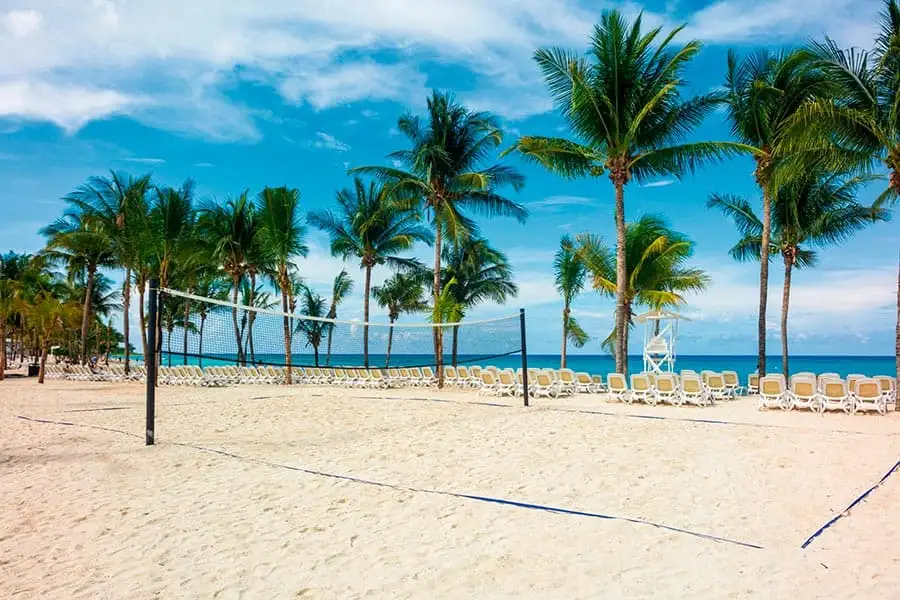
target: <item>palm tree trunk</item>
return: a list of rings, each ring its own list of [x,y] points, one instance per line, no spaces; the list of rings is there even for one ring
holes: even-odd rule
[[[88,267],[84,302],[81,329],[81,366],[85,365],[87,361],[87,338],[91,314],[91,304],[95,275],[96,267],[92,265]]]
[[[434,304],[435,309],[434,314],[435,321],[439,323],[441,319],[440,315],[437,309],[439,305],[440,293],[441,260],[442,232],[439,221],[436,225],[433,282]],[[435,360],[438,383],[438,388],[442,390],[444,381],[443,376],[443,352],[442,327],[433,327],[433,332],[435,352]]]
[[[248,312],[248,328],[247,326],[250,358],[251,363],[255,365],[255,353],[253,337],[253,326],[256,314],[252,310]],[[249,306],[254,308],[255,294],[255,287],[256,275],[255,271],[251,271],[250,276]]]
[[[130,350],[129,346],[130,326],[130,317],[129,313],[130,307],[131,269],[126,267],[125,276],[125,280],[123,288],[123,325],[124,347],[124,370],[126,375],[130,373]]]
[[[326,360],[326,367],[330,365],[332,349],[332,341],[333,337],[334,323],[331,323],[328,327],[327,349]]]
[[[43,384],[44,382],[46,370],[46,363],[48,355],[49,349],[49,341],[43,341],[41,344],[41,354],[38,381],[39,384]]]
[[[366,264],[365,269],[364,294],[364,316],[363,333],[364,367],[368,369],[369,363],[369,356],[368,352],[369,346],[369,320],[371,272],[372,268],[369,264]]]
[[[390,322],[389,332],[387,346],[386,360],[385,364],[385,368],[388,368],[391,356],[392,346],[393,333],[393,329],[394,319],[391,319]]]
[[[768,185],[764,185],[763,190],[763,219],[761,237],[759,306],[758,325],[758,371],[760,378],[766,374],[766,320],[768,285],[769,251],[771,224],[771,209]]]
[[[139,299],[139,318],[143,357],[145,366],[148,358],[148,340],[146,323],[145,302],[145,288],[143,283],[139,283],[138,287]]]
[[[897,322],[895,332],[895,365],[897,373],[897,380],[900,381],[900,262],[898,262],[898,275],[897,298]],[[900,401],[895,402],[895,411],[900,411]]]
[[[781,329],[782,361],[782,372],[785,378],[789,377],[788,329],[788,318],[790,294],[792,267],[793,261],[790,256],[785,256],[784,260],[785,268],[782,300]]]
[[[622,344],[624,350],[623,363],[626,373],[628,368],[628,356],[627,352],[630,333],[631,314],[632,305],[630,301],[626,301],[624,306],[623,313]]]
[[[7,362],[6,349],[6,338],[5,319],[0,316],[0,382],[5,378],[5,371]]]
[[[318,345],[313,345],[314,351],[314,363],[317,368],[319,365],[319,354]]]
[[[452,365],[456,368],[458,361],[458,337],[459,325],[454,325],[452,332]]]
[[[565,370],[567,362],[567,339],[569,304],[565,300],[564,305],[562,324],[562,338],[561,355],[560,368]]]
[[[188,330],[190,315],[190,301],[185,298],[184,300],[183,329],[183,365],[187,365],[188,361],[187,357],[188,351]],[[192,290],[189,287],[189,294]]]
[[[235,272],[232,277],[233,291],[233,296],[232,298],[234,306],[232,308],[232,316],[234,331],[236,338],[237,356],[237,360],[243,367],[246,364],[244,358],[242,346],[242,335],[238,323],[237,308],[240,283],[240,275]]]
[[[292,364],[291,333],[289,317],[285,314],[283,317],[283,331],[284,339],[285,361],[286,368],[285,373],[285,385],[292,385],[292,377],[291,368]],[[282,307],[282,313],[288,313],[288,298],[286,288],[286,277],[282,276],[280,280],[281,285]]]
[[[200,368],[204,367],[202,363],[203,357],[203,335],[206,317],[206,313],[201,313],[200,318],[199,336],[198,345],[198,363]]]
[[[111,321],[107,324],[106,333],[105,361],[105,364],[108,368],[109,364],[110,349],[111,341]]]
[[[618,180],[615,184],[615,217],[617,245],[616,250],[616,313],[615,317],[616,339],[615,354],[616,372],[627,376],[627,325],[625,321],[626,303],[625,299],[627,278],[626,251],[626,232],[624,202],[624,183]]]

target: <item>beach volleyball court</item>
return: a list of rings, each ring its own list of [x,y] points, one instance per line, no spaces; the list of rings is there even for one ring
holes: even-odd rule
[[[517,399],[480,401],[473,393],[426,390],[349,390],[263,386],[216,389],[160,387],[157,396],[156,447],[143,447],[144,401],[142,386],[50,382],[40,390],[29,380],[4,387],[16,392],[2,402],[4,479],[18,484],[3,487],[4,527],[0,548],[15,576],[0,583],[0,595],[94,597],[99,589],[113,598],[130,589],[141,596],[187,590],[200,597],[358,597],[369,593],[381,597],[498,597],[577,597],[654,595],[662,589],[710,597],[748,597],[762,589],[780,594],[866,587],[870,598],[897,584],[896,563],[887,540],[900,537],[900,528],[884,515],[900,498],[900,487],[892,478],[802,552],[799,547],[810,535],[881,478],[900,456],[897,419],[758,412],[748,399],[704,409],[622,406],[592,396],[522,408]]]

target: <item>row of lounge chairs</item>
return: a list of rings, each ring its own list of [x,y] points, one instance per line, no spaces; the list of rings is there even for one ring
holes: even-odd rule
[[[701,406],[711,405],[718,401],[730,400],[739,396],[746,389],[740,386],[738,374],[733,371],[718,372],[703,371],[699,374],[691,370],[683,370],[680,374],[647,372],[631,375],[629,386],[624,375],[617,373],[608,374],[607,379],[610,399],[628,403],[641,402],[651,405],[663,403],[679,406],[689,403]]]
[[[143,380],[145,376],[145,370],[143,366],[137,365],[132,365],[127,374],[124,365],[110,365],[105,368],[92,369],[87,366],[63,364],[46,364],[45,378],[52,379],[61,379],[79,381],[122,382]]]
[[[553,398],[581,393],[599,393],[607,391],[601,377],[582,372],[577,373],[569,369],[528,369],[529,396]],[[522,395],[524,391],[524,379],[522,369],[501,369],[489,366],[482,369],[472,366],[472,370],[481,380],[471,386],[479,388],[479,394],[503,396],[504,395]]]
[[[845,380],[835,373],[826,373],[818,375],[806,372],[793,375],[788,385],[782,374],[768,375],[750,382],[758,387],[759,398],[758,409],[779,408],[788,411],[797,408],[804,408],[816,413],[823,413],[829,410],[841,410],[849,415],[862,411],[874,410],[881,414],[886,414],[888,407],[896,405],[896,379],[889,376],[868,377],[860,374],[849,375]]]

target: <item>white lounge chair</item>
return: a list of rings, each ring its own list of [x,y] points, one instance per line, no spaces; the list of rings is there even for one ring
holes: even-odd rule
[[[785,380],[782,375],[768,375],[759,379],[759,396],[758,409],[761,410],[765,408],[779,408],[786,409],[786,391]]]
[[[630,377],[631,391],[623,397],[625,402],[630,404],[635,401],[640,401],[649,404],[656,404],[656,393],[651,385],[647,374],[632,374]]]
[[[681,405],[688,402],[693,403],[699,406],[704,406],[706,403],[706,390],[699,375],[695,374],[687,374],[682,372],[679,394],[672,399],[673,404]]]
[[[880,383],[877,379],[871,378],[865,378],[856,381],[856,389],[851,398],[852,402],[851,415],[861,410],[864,411],[871,409],[876,410],[879,414],[884,415],[887,413],[887,407]]]
[[[656,375],[656,382],[655,395],[653,403],[661,401],[674,404],[679,395],[678,385],[674,375],[670,373],[665,373]]]
[[[791,388],[786,396],[785,409],[790,410],[797,408],[809,408],[812,412],[821,413],[824,409],[822,401],[817,390],[816,381],[815,377],[803,376],[798,375],[791,378]]]
[[[849,414],[853,411],[853,402],[848,391],[846,382],[842,380],[826,379],[822,384],[819,396],[821,402],[822,410],[840,409]]]
[[[617,373],[611,373],[607,375],[608,397],[609,400],[617,400],[621,402],[627,401],[626,398],[629,394],[627,383],[624,375]]]

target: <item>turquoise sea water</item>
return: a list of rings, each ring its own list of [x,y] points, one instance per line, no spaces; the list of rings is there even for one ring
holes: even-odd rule
[[[795,356],[790,359],[790,371],[794,373],[808,371],[816,373],[835,372],[843,376],[856,373],[868,375],[895,374],[894,356]],[[718,371],[730,370],[737,371],[743,381],[749,373],[756,372],[756,356],[685,355],[677,359],[675,369],[710,370]],[[614,359],[609,355],[569,355],[568,367],[574,370],[604,375],[614,371]],[[458,364],[492,364],[502,368],[521,368],[521,356],[519,354],[488,359],[470,355],[460,355]],[[419,365],[433,364],[432,356],[419,354],[415,355],[393,355],[390,366]],[[559,368],[559,355],[542,355],[528,355],[528,367],[533,368]],[[331,366],[363,366],[363,355],[332,355]],[[235,364],[234,356],[220,356],[215,358],[205,357],[201,360],[204,366],[228,364]],[[283,355],[259,354],[255,357],[259,363],[283,364]],[[767,362],[767,372],[781,373],[781,357],[771,356]],[[313,355],[295,354],[292,361],[294,365],[314,365]],[[629,372],[636,373],[643,369],[641,356],[630,356],[629,361]],[[370,354],[370,367],[383,367],[385,356]],[[171,356],[171,365],[184,365],[185,356],[173,352]],[[201,364],[200,359],[188,355],[187,364]],[[170,357],[163,352],[162,365],[168,365]],[[325,366],[325,356],[320,354],[319,366]]]

